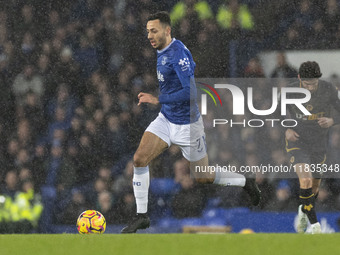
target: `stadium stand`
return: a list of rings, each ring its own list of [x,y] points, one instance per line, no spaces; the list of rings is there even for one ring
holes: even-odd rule
[[[128,183],[129,174],[125,172],[143,131],[160,109],[147,106],[136,107],[137,93],[142,90],[157,93],[157,81],[155,73],[155,54],[146,42],[144,23],[149,13],[157,9],[167,10],[177,16],[173,34],[190,48],[198,66],[197,71],[200,77],[265,77],[257,53],[265,50],[314,49],[340,49],[340,21],[339,1],[303,0],[299,1],[241,0],[231,2],[242,5],[241,24],[229,24],[228,15],[234,11],[229,11],[225,0],[213,1],[181,1],[181,6],[174,1],[130,0],[92,0],[60,1],[44,0],[16,1],[0,0],[0,99],[2,108],[0,115],[0,232],[36,232],[47,233],[76,232],[74,225],[78,214],[88,208],[106,211],[111,224],[109,231],[118,232],[121,224],[125,223],[135,211],[132,188]],[[177,231],[184,225],[229,225],[249,214],[249,203],[240,198],[245,194],[241,192],[233,193],[233,203],[223,203],[218,189],[194,186],[192,194],[204,193],[200,210],[196,215],[182,215],[176,212],[176,195],[181,193],[174,169],[181,152],[171,149],[150,165],[153,178],[150,187],[152,199],[151,213],[157,216],[157,224],[160,230]],[[235,129],[226,134],[220,129],[216,135],[207,126],[206,133],[213,140],[208,146],[212,158],[241,165],[251,161],[276,163],[277,155],[266,145],[277,143],[282,137],[273,135],[265,140],[262,133]],[[274,179],[258,177],[258,182],[266,196],[255,214],[271,209],[270,203],[278,203],[276,192],[286,184]],[[329,203],[339,200],[340,180],[326,179],[319,203],[328,205],[321,208],[325,212],[338,211],[340,203]],[[4,198],[13,201],[20,195],[35,203],[29,212],[11,218],[8,213],[17,205],[6,204]],[[331,149],[329,155],[330,162],[338,162],[340,147],[339,127],[330,133]],[[226,136],[234,145],[228,155],[218,154],[213,142],[219,135]],[[2,224],[29,219],[30,223],[22,230],[1,228]],[[110,169],[109,180],[102,180],[99,174],[102,165]],[[186,6],[189,16],[178,13],[184,2],[196,2]],[[296,194],[297,183],[293,181],[289,184],[289,195]],[[281,155],[282,163],[288,163],[288,159]],[[296,202],[298,198],[290,195],[291,200]],[[240,226],[233,226],[233,230],[238,231]],[[33,185],[25,186],[29,181]],[[267,92],[263,91],[264,100]]]

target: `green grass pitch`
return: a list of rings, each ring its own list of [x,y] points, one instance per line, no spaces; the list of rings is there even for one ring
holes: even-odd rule
[[[64,234],[49,235],[41,234],[32,234],[28,235],[0,235],[0,255],[37,255],[44,254],[48,255],[61,254],[70,255],[105,254],[154,255],[187,255],[192,254],[196,255],[239,254],[255,255],[260,254],[269,254],[273,255],[282,254],[292,255],[297,254],[301,255],[306,254],[310,255],[315,254],[340,254],[340,234],[309,235],[297,234],[140,234],[124,235],[114,234],[92,235]]]

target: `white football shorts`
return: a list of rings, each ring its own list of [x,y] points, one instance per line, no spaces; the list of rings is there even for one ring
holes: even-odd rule
[[[182,154],[188,161],[193,162],[197,161],[205,157],[207,153],[204,128],[203,123],[201,115],[199,120],[193,123],[181,125],[172,123],[166,119],[164,115],[160,112],[156,119],[152,121],[145,131],[151,132],[160,138],[167,143],[169,147],[173,144],[177,145],[181,148]]]

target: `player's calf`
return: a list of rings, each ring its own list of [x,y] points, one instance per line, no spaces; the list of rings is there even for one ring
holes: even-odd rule
[[[246,178],[245,186],[243,188],[248,194],[250,198],[252,205],[255,206],[259,205],[259,204],[261,200],[261,192],[256,183],[256,181],[255,176],[245,176]]]

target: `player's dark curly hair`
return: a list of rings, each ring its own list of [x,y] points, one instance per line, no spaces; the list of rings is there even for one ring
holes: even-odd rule
[[[299,74],[301,79],[307,79],[320,78],[322,75],[320,68],[318,63],[314,61],[308,61],[301,64],[299,70]]]
[[[149,16],[147,21],[156,20],[158,19],[163,24],[171,26],[171,21],[169,13],[165,11],[161,11],[150,15]]]

